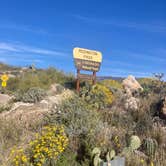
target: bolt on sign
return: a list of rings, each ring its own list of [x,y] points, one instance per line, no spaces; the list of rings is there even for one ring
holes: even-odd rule
[[[6,74],[3,74],[1,77],[2,82],[1,85],[2,87],[6,87],[7,86],[7,82],[9,78]]]
[[[77,88],[76,88],[79,93],[79,83],[80,79],[87,80],[92,80],[93,82],[93,84],[95,84],[96,78],[96,72],[99,71],[102,60],[102,56],[101,52],[92,50],[90,50],[82,48],[77,48],[77,47],[73,49],[73,56],[76,68],[77,68]],[[93,75],[81,74],[80,75],[80,70],[92,71],[93,73]]]

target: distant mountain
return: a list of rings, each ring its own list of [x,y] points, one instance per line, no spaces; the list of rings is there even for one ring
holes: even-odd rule
[[[12,66],[2,63],[0,63],[0,72],[9,71],[15,70],[19,70],[21,68]]]
[[[119,77],[105,76],[97,76],[97,80],[100,81],[108,79],[116,80],[121,82],[124,78],[125,77]]]

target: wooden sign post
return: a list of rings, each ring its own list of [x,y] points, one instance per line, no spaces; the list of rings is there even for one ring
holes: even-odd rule
[[[92,80],[92,84],[95,84],[96,82],[96,72],[99,71],[102,60],[102,55],[101,53],[97,51],[91,50],[80,48],[74,48],[73,53],[74,60],[76,68],[77,68],[77,76],[76,89],[78,93],[80,90],[80,81],[81,79],[86,80]],[[80,73],[81,70],[92,71],[93,73],[93,75],[83,74]]]
[[[80,73],[80,71],[81,70],[77,69],[77,75],[76,88],[77,92],[81,91],[80,90],[80,85],[79,87],[80,81],[79,77]]]

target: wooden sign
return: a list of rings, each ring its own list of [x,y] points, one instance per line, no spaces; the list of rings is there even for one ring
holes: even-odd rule
[[[102,55],[101,53],[97,51],[91,50],[80,48],[74,48],[73,53],[73,55],[75,63],[76,68],[80,70],[95,71],[95,72],[99,71],[102,60]]]
[[[78,79],[85,80],[93,80],[94,79],[92,75],[84,74],[78,74]]]
[[[92,83],[95,84],[96,80],[96,72],[99,71],[102,60],[102,54],[98,51],[91,50],[80,48],[74,48],[73,50],[73,54],[75,65],[77,69],[77,79],[76,88],[79,93],[80,85],[79,87],[80,81],[81,79],[86,80],[92,80]],[[80,70],[85,70],[94,72],[93,73],[93,75],[84,74],[80,74]]]

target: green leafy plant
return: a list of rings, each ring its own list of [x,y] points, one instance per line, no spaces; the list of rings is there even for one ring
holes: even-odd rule
[[[127,156],[131,154],[132,152],[133,154],[133,151],[137,150],[141,145],[141,141],[139,137],[135,135],[133,135],[130,137],[129,146],[124,148],[122,152],[123,155],[127,155]]]
[[[139,137],[135,135],[132,135],[130,139],[129,149],[130,147],[131,149],[132,150],[137,150],[141,145],[141,141]]]
[[[100,84],[97,84],[92,86],[89,84],[87,84],[81,89],[80,96],[85,102],[87,102],[90,108],[101,109],[102,109],[112,104],[112,103],[114,99],[113,93],[105,86]]]
[[[93,164],[95,166],[99,166],[102,161],[101,157],[100,159],[101,150],[99,148],[95,147],[92,152]]]
[[[15,100],[17,101],[21,101],[25,102],[34,103],[41,101],[46,95],[45,89],[44,91],[43,89],[36,87],[32,87],[34,88],[31,88],[26,92],[25,93],[21,91],[17,91],[15,94]]]
[[[74,77],[72,74],[64,73],[63,71],[59,71],[52,67],[45,70],[38,70],[40,69],[33,70],[29,70],[20,74],[19,71],[16,77],[12,78],[9,79],[7,89],[8,91],[14,93],[19,90],[26,92],[31,88],[36,87],[38,87],[42,89],[49,89],[51,85],[52,84],[56,83],[59,84],[64,85],[67,83],[73,84],[71,83],[74,82]]]
[[[100,158],[101,152],[100,148],[96,147],[92,150],[92,154],[93,164],[95,166],[100,166],[100,164],[104,162],[104,160]],[[109,150],[111,151],[108,150],[105,156],[105,158],[108,164],[110,161],[111,160],[113,160],[115,156],[116,155],[115,150]]]
[[[100,123],[100,117],[98,112],[89,110],[85,101],[81,99],[78,95],[76,95],[71,98],[66,100],[59,105],[57,110],[56,111],[52,110],[52,111],[45,119],[45,123],[48,124],[56,124],[56,123],[64,125],[66,131],[70,139],[70,147],[74,152],[78,152],[77,157],[78,160],[82,165],[88,158],[90,162],[90,156],[92,147],[94,147],[96,136],[96,131],[98,127],[98,123]]]
[[[108,162],[114,158],[116,154],[115,150],[110,150],[112,151],[108,151],[106,155],[106,158],[107,162]]]
[[[123,89],[122,88],[122,84],[118,81],[110,79],[106,79],[108,80],[104,80],[100,82],[100,83],[111,90],[115,91]]]
[[[5,105],[0,105],[0,113],[5,111],[9,111],[11,109],[12,105],[13,104],[9,104]]]
[[[29,144],[30,145],[26,150],[14,148],[11,151],[11,164],[14,166],[31,166],[29,165],[38,166],[55,166],[56,162],[56,161],[62,152],[64,151],[68,144],[68,139],[64,131],[64,130],[63,126],[53,125],[55,126],[46,126],[42,129],[41,133],[37,133],[36,135],[36,139],[31,141]]]

